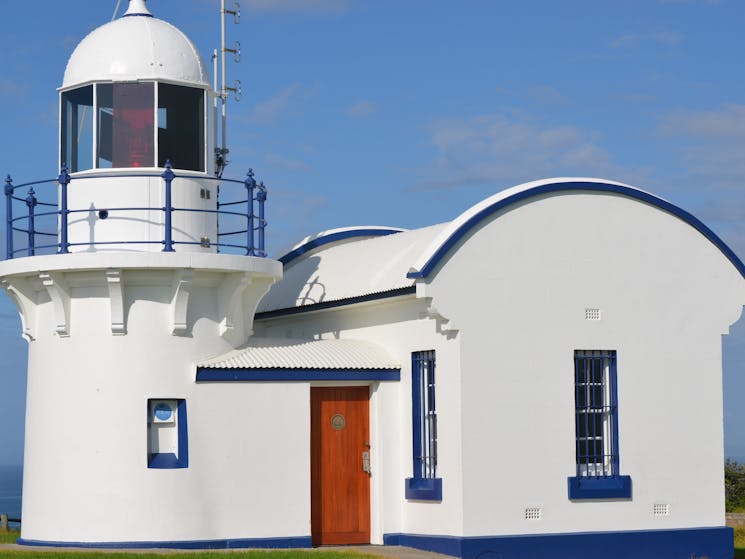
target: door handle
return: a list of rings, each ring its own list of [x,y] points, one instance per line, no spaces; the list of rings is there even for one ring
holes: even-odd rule
[[[369,451],[363,451],[362,454],[362,470],[368,474],[371,475],[371,470],[370,455]]]

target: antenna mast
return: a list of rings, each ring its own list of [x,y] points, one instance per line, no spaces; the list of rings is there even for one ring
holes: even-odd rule
[[[241,45],[237,40],[232,48],[226,47],[226,15],[232,15],[235,24],[239,24],[241,15],[239,2],[235,2],[232,11],[225,8],[225,0],[221,0],[221,32],[220,65],[221,85],[218,94],[221,104],[221,146],[215,148],[216,162],[216,173],[218,177],[222,175],[223,170],[228,163],[227,155],[229,151],[227,144],[226,124],[227,120],[226,111],[227,101],[231,92],[232,92],[236,101],[240,101],[242,94],[241,84],[240,80],[235,80],[232,86],[227,86],[226,65],[226,53],[232,53],[236,63],[240,62],[241,54]],[[217,84],[217,71],[215,71],[215,87]]]

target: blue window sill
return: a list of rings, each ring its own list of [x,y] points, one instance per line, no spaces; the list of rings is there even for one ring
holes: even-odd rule
[[[568,494],[570,500],[614,499],[630,499],[632,491],[631,476],[613,476],[604,478],[586,477],[568,477]]]
[[[189,466],[186,460],[180,459],[174,453],[159,453],[150,455],[148,463],[148,468],[157,469],[166,469],[185,468]]]
[[[442,501],[442,478],[427,479],[415,478],[407,478],[405,481],[405,498],[408,500]]]

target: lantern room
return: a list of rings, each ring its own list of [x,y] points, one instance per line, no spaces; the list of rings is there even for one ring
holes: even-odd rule
[[[69,194],[69,242],[71,251],[110,250],[161,250],[166,216],[159,208],[172,207],[183,210],[173,214],[173,222],[168,225],[180,250],[213,252],[218,241],[217,218],[217,176],[221,174],[223,159],[218,160],[217,137],[218,128],[217,107],[220,94],[211,87],[205,65],[194,44],[176,27],[152,15],[144,0],[130,0],[128,9],[123,16],[94,30],[79,43],[68,62],[60,92],[60,162],[72,178]],[[175,175],[172,186],[173,196],[165,193],[162,173],[169,164]]]
[[[208,160],[208,146],[214,139],[214,134],[208,137],[207,131],[215,122],[207,109],[210,99],[216,95],[211,89],[203,61],[195,47],[181,31],[164,21],[153,17],[143,0],[132,0],[126,13],[120,18],[96,29],[81,41],[69,59],[60,93],[60,159],[72,173],[111,168],[144,168],[163,167],[169,159],[173,168],[199,172],[214,172],[214,163]]]
[[[121,168],[163,167],[168,160],[175,168],[205,173],[208,164],[206,160],[205,113],[206,93],[204,89],[155,81],[96,83],[61,92],[61,159],[72,173],[94,169]]]

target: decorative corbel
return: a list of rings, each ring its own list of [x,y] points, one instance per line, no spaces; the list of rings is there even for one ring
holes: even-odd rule
[[[235,273],[228,274],[218,288],[218,315],[220,318],[218,329],[219,334],[224,338],[229,338],[237,331],[241,329],[243,320],[242,296],[245,290],[252,282],[252,275],[249,273]]]
[[[37,335],[37,317],[36,292],[27,279],[13,278],[12,282],[6,279],[0,280],[0,285],[15,304],[20,316],[22,328],[22,337],[28,342],[33,341]]]
[[[126,335],[126,328],[124,316],[124,289],[121,270],[117,269],[110,269],[106,271],[106,279],[109,295],[110,317],[110,326],[112,335]]]
[[[39,277],[52,302],[55,324],[54,331],[61,337],[68,337],[70,334],[70,290],[62,274],[49,272],[40,272]]]
[[[416,298],[425,300],[426,308],[419,314],[420,318],[432,319],[435,320],[437,332],[444,335],[449,338],[457,334],[458,329],[451,320],[443,316],[433,303],[433,298],[430,294],[426,284],[422,282],[416,282]]]
[[[194,273],[191,269],[176,271],[171,304],[171,315],[172,335],[182,336],[187,334],[188,324],[188,306],[190,294]]]

